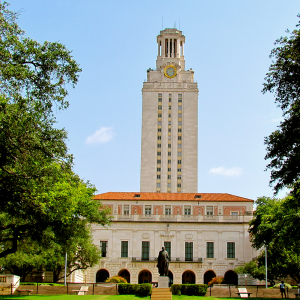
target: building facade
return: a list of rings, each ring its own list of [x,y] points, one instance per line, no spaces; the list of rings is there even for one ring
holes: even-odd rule
[[[142,90],[143,99],[142,112],[141,168],[140,188],[141,192],[183,193],[192,192],[197,192],[198,130],[198,89],[197,84],[194,80],[194,70],[185,70],[184,48],[185,38],[182,32],[176,29],[166,29],[161,31],[157,38],[158,48],[158,53],[156,63],[156,69],[147,69],[147,82],[144,82]]]
[[[94,224],[92,228],[94,243],[100,247],[102,254],[100,265],[89,269],[87,275],[87,282],[103,282],[106,278],[116,275],[126,278],[128,282],[134,283],[157,282],[159,274],[156,266],[158,254],[162,246],[165,246],[171,259],[169,267],[169,273],[170,283],[208,283],[214,276],[224,276],[228,283],[238,283],[238,276],[233,270],[256,256],[249,239],[248,224],[252,217],[253,200],[248,199],[228,194],[192,193],[126,193],[111,192],[98,195],[94,198],[111,209],[113,220],[112,225],[106,228]]]

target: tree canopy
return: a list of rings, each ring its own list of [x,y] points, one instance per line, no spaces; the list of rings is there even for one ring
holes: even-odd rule
[[[279,38],[276,42],[277,47],[273,49],[270,55],[272,59],[272,63],[265,78],[263,93],[270,92],[275,94],[275,101],[282,110],[284,119],[279,125],[277,130],[273,132],[270,136],[265,138],[265,143],[267,146],[267,153],[264,159],[271,159],[266,168],[271,170],[271,184],[275,184],[274,188],[276,193],[282,188],[296,183],[300,178],[300,86],[300,31],[297,27],[292,33],[288,32],[290,36]],[[300,27],[300,21],[297,26]]]
[[[41,44],[25,35],[16,22],[17,14],[8,10],[8,4],[0,4],[0,200],[0,258],[16,251],[22,242],[35,241],[45,247],[54,243],[63,247],[63,252],[68,249],[72,239],[79,229],[89,231],[88,223],[108,224],[109,220],[106,215],[106,210],[100,210],[100,203],[92,200],[95,189],[89,182],[85,182],[72,172],[73,157],[68,153],[66,143],[67,134],[65,130],[57,128],[53,107],[57,109],[64,109],[68,107],[67,94],[67,87],[75,87],[81,70],[68,49],[60,43],[47,41]]]
[[[250,222],[250,227],[249,231],[253,247],[257,249],[267,246],[268,264],[268,275],[270,280],[278,279],[290,276],[298,282],[300,281],[300,244],[299,240],[300,236],[300,207],[299,203],[300,189],[295,187],[291,194],[287,197],[283,199],[276,199],[264,197],[257,200],[257,207],[253,218]],[[265,265],[264,258],[264,250],[255,261],[258,268]],[[255,278],[261,279],[259,276]]]

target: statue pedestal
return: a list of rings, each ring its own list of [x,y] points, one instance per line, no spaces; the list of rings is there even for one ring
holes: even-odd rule
[[[159,276],[158,279],[158,288],[169,288],[169,277],[167,276]]]

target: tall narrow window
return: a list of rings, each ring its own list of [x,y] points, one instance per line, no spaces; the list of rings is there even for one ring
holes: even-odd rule
[[[191,207],[189,206],[185,206],[184,209],[184,215],[191,215]]]
[[[106,257],[107,255],[107,241],[100,241],[100,245],[101,257]]]
[[[227,258],[235,258],[235,243],[233,242],[227,242]]]
[[[129,205],[124,205],[123,208],[123,214],[125,215],[129,215]]]
[[[149,261],[149,256],[150,246],[150,242],[148,241],[142,241],[142,260],[145,261]]]
[[[207,258],[214,258],[214,242],[207,242]]]
[[[207,206],[206,209],[206,214],[209,215],[213,215],[213,206]]]
[[[171,242],[166,242],[165,240],[164,245],[165,249],[168,253],[169,259],[171,262]]]
[[[165,215],[171,215],[171,206],[170,205],[166,205],[165,208]]]
[[[185,261],[193,261],[193,242],[185,242]]]
[[[145,208],[145,215],[151,215],[151,205],[146,205]]]
[[[121,241],[121,257],[128,257],[128,241]]]

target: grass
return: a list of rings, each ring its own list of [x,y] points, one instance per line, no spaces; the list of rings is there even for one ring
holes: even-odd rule
[[[63,299],[72,300],[150,300],[150,297],[139,297],[132,295],[87,295],[83,296],[73,295],[41,295],[17,296],[13,295],[13,296],[7,295],[9,296],[0,296],[0,299],[7,300],[17,299],[24,300],[65,300]],[[171,300],[199,300],[199,296],[189,296],[183,295],[179,296],[173,295]],[[242,298],[225,298],[207,297],[203,297],[203,300],[237,300]],[[266,300],[264,299],[273,300],[279,300],[276,298],[249,298],[252,300]]]

